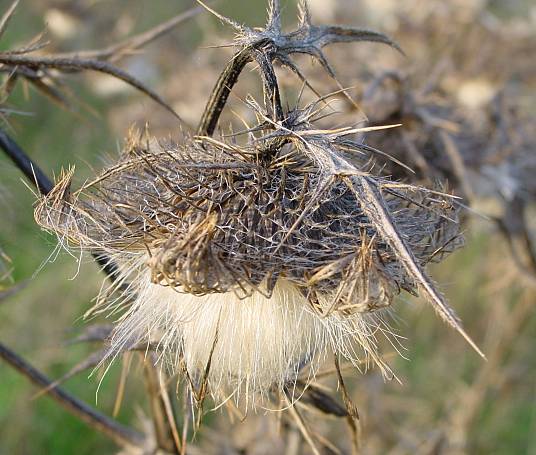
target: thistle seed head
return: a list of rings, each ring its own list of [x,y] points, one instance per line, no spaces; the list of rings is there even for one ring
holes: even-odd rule
[[[450,198],[427,190],[398,184],[369,175],[370,156],[349,141],[342,141],[341,133],[310,130],[301,130],[299,139],[280,131],[251,139],[248,145],[239,146],[205,137],[187,139],[181,144],[164,143],[132,133],[118,162],[73,193],[69,191],[72,172],[63,174],[53,191],[35,209],[38,222],[72,244],[93,251],[105,252],[121,266],[120,283],[127,285],[126,310],[112,339],[113,353],[143,341],[156,341],[176,369],[183,361],[190,377],[201,377],[212,351],[209,380],[215,391],[243,390],[264,392],[296,379],[302,365],[323,359],[328,351],[335,351],[357,365],[363,354],[371,356],[386,369],[377,351],[376,332],[381,324],[368,314],[389,306],[401,289],[416,293],[418,285],[365,212],[356,178],[369,179],[382,195],[382,201],[420,266],[440,258],[460,244],[455,209]],[[289,143],[274,150],[269,143],[285,137]],[[325,177],[338,166],[342,166],[339,176]]]
[[[383,176],[374,163],[378,151],[354,139],[354,135],[368,130],[352,128],[322,129],[315,123],[321,100],[306,106],[283,110],[272,62],[287,63],[290,53],[309,53],[322,60],[321,48],[332,42],[372,39],[377,36],[335,27],[313,27],[304,11],[298,32],[283,35],[278,24],[279,6],[273,2],[267,29],[247,32],[237,42],[238,54],[221,76],[202,119],[198,136],[187,136],[177,143],[132,132],[118,161],[75,192],[70,190],[72,171],[63,173],[52,191],[36,207],[37,223],[55,232],[66,244],[108,255],[119,267],[113,289],[121,289],[121,297],[108,297],[99,303],[97,311],[125,310],[111,338],[111,356],[141,342],[149,343],[166,358],[171,368],[183,370],[193,389],[208,390],[221,401],[232,395],[237,402],[253,403],[273,390],[286,392],[307,366],[309,380],[327,355],[334,353],[359,366],[363,356],[373,359],[386,373],[390,371],[378,351],[379,336],[392,334],[381,315],[401,290],[422,294],[446,321],[465,335],[456,317],[425,272],[427,263],[439,260],[461,244],[455,200],[444,193],[397,182]],[[256,59],[263,79],[266,99],[260,104],[249,97],[246,104],[257,124],[240,134],[211,138],[220,113],[242,67]]]

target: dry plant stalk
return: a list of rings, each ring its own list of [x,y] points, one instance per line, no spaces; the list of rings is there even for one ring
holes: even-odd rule
[[[305,1],[300,3],[299,28],[287,34],[281,30],[279,1],[271,1],[267,27],[253,30],[217,15],[237,29],[236,54],[222,74],[207,105],[196,136],[185,135],[180,142],[158,140],[145,133],[131,132],[118,162],[78,189],[71,191],[72,169],[61,174],[52,191],[40,200],[35,212],[37,223],[57,234],[61,245],[107,255],[119,267],[119,278],[103,295],[92,312],[122,313],[110,339],[109,359],[137,345],[151,343],[172,371],[183,371],[192,394],[200,404],[208,393],[220,404],[230,399],[245,409],[266,404],[266,400],[277,396],[291,405],[303,395],[297,391],[307,387],[326,358],[342,357],[359,368],[363,357],[372,359],[386,375],[391,373],[379,350],[379,336],[396,340],[383,316],[401,290],[422,295],[445,321],[462,334],[480,352],[461,327],[460,322],[425,271],[427,263],[440,260],[461,244],[456,199],[442,192],[389,180],[374,164],[379,151],[355,139],[356,134],[389,127],[321,129],[316,122],[324,112],[326,96],[304,106],[283,108],[274,63],[281,63],[304,80],[304,76],[289,57],[296,53],[308,54],[318,60],[331,77],[336,78],[321,49],[330,43],[359,41],[375,41],[397,47],[389,38],[374,32],[340,27],[312,25]],[[246,126],[246,132],[212,137],[227,99],[243,68],[251,61],[256,62],[263,82],[264,99],[261,104],[250,96],[244,101],[256,124]]]
[[[71,108],[70,97],[61,79],[63,74],[87,71],[93,71],[109,75],[124,82],[152,99],[177,118],[183,123],[177,113],[155,92],[145,84],[130,74],[111,63],[144,46],[173,29],[177,25],[198,13],[200,9],[195,8],[178,15],[155,27],[145,32],[103,49],[99,49],[67,53],[45,54],[40,53],[49,43],[45,39],[45,32],[40,33],[34,37],[26,44],[18,48],[0,51],[0,74],[4,74],[5,78],[0,85],[0,120],[4,120],[11,111],[7,107],[7,101],[18,81],[24,81],[63,107]],[[20,0],[15,0],[0,18],[0,41],[6,31]]]

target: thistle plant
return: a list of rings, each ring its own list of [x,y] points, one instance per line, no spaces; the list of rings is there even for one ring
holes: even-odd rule
[[[171,118],[160,119],[165,110],[142,114],[151,122],[144,130],[130,129],[119,156],[83,184],[73,168],[59,172],[53,184],[5,131],[0,131],[0,146],[39,191],[35,214],[39,224],[59,237],[59,245],[76,254],[91,253],[108,274],[94,307],[86,313],[90,322],[73,341],[97,343],[99,348],[58,379],[52,381],[0,343],[0,358],[29,378],[48,396],[124,448],[124,452],[218,453],[228,448],[243,453],[278,453],[303,443],[305,453],[346,453],[359,446],[363,424],[363,450],[378,454],[391,450],[413,451],[490,450],[489,425],[481,422],[480,410],[491,397],[496,418],[504,423],[510,404],[510,395],[497,392],[528,380],[510,372],[524,372],[530,355],[521,356],[520,334],[530,321],[536,257],[530,222],[533,198],[533,135],[523,111],[523,85],[535,73],[526,58],[505,58],[531,46],[530,30],[516,36],[514,24],[497,27],[481,17],[460,23],[444,9],[430,8],[436,18],[405,13],[394,29],[410,58],[402,60],[399,46],[385,35],[367,30],[313,24],[305,3],[300,3],[297,26],[289,31],[281,27],[281,7],[274,0],[269,6],[267,25],[259,29],[241,25],[202,5],[234,30],[233,56],[225,65],[209,97],[194,107],[193,92],[200,100],[207,77],[200,77],[188,99],[193,109],[186,117],[194,128],[179,122],[168,140],[160,136]],[[408,293],[419,296],[466,338],[460,322],[426,271],[430,263],[439,262],[463,244],[461,227],[476,233],[483,227],[494,243],[492,248],[473,243],[460,257],[465,269],[456,270],[456,291],[467,294],[468,285],[476,292],[464,318],[484,342],[489,361],[477,369],[468,361],[446,362],[458,348],[449,342],[434,345],[433,363],[389,366],[406,331],[390,325]],[[177,17],[143,34],[104,49],[46,54],[42,36],[0,54],[0,127],[17,120],[9,98],[15,84],[31,85],[69,109],[71,100],[64,81],[72,73],[98,70],[129,83],[171,110],[158,94],[115,66],[117,61],[179,22]],[[121,360],[123,365],[112,419],[65,391],[60,383],[82,372],[102,374]],[[146,384],[143,400],[152,427],[128,428],[115,420],[127,381]],[[199,71],[211,72],[211,68],[193,64],[166,84],[166,98],[184,94],[184,80]],[[21,287],[2,280],[12,266],[0,270],[0,305]],[[508,242],[502,242],[483,220],[468,226],[473,213],[486,212]],[[430,323],[424,317],[412,341],[429,344]],[[404,389],[381,381],[381,374],[356,375],[371,368],[407,383]],[[486,97],[465,99],[460,95],[484,80]],[[200,427],[204,414],[216,408],[229,411]],[[464,49],[439,45],[454,33],[458,34]],[[340,440],[340,421],[349,423],[352,441]],[[14,9],[14,5],[0,20],[0,40]],[[129,123],[114,108],[113,123]],[[130,366],[139,360],[144,372],[138,376]],[[476,244],[480,258],[467,265]],[[449,32],[436,27],[451,18]],[[236,442],[244,432],[254,443]],[[446,398],[433,396],[438,387],[444,388]],[[517,269],[503,247],[510,245]],[[316,72],[299,55],[310,57]],[[408,368],[413,379],[403,381]]]
[[[375,164],[377,155],[387,155],[356,139],[356,134],[396,126],[321,128],[318,123],[330,94],[292,107],[284,107],[274,64],[289,67],[306,86],[307,80],[290,56],[297,53],[312,55],[333,79],[336,75],[323,53],[323,47],[337,42],[372,41],[399,47],[380,33],[350,28],[313,25],[305,3],[301,1],[298,29],[287,34],[281,30],[279,2],[270,2],[267,27],[254,30],[217,15],[237,30],[235,55],[221,75],[209,99],[196,135],[185,133],[180,141],[159,140],[148,133],[131,132],[117,162],[74,191],[71,182],[74,170],[63,172],[51,192],[40,200],[35,212],[37,223],[57,234],[62,245],[81,248],[112,261],[117,267],[114,283],[103,292],[92,313],[121,313],[112,334],[105,361],[141,343],[155,350],[169,369],[184,374],[191,394],[200,405],[208,393],[220,404],[230,399],[247,408],[264,405],[269,398],[291,403],[301,397],[299,383],[306,388],[327,358],[344,359],[359,368],[363,358],[372,359],[387,374],[391,373],[379,350],[379,336],[397,340],[387,324],[385,313],[401,290],[422,295],[445,321],[463,335],[480,354],[452,310],[425,271],[426,264],[440,260],[462,243],[457,217],[457,200],[440,189],[430,189],[388,179]],[[231,131],[215,136],[221,113],[242,70],[249,62],[255,62],[262,81],[264,97],[260,102],[250,96],[243,102],[254,122],[238,133]]]

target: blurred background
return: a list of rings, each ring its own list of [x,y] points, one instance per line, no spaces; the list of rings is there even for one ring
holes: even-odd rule
[[[488,125],[464,123],[490,115],[498,95],[505,97],[516,114],[513,125],[533,127],[536,110],[535,46],[536,6],[531,0],[485,1],[310,0],[310,6],[315,22],[362,26],[388,34],[403,47],[406,57],[374,44],[347,44],[327,51],[340,80],[362,104],[366,115],[370,85],[379,75],[396,73],[404,82],[404,92],[383,90],[389,96],[379,104],[400,103],[400,95],[435,93],[438,98],[404,107],[412,113],[434,102],[436,118],[459,125],[453,136],[475,135],[461,154],[468,172],[452,186],[471,195],[471,207],[464,215],[466,246],[430,270],[472,336],[489,358],[485,363],[421,301],[402,294],[395,305],[394,327],[404,338],[402,356],[384,350],[399,380],[385,381],[377,370],[347,373],[347,380],[362,420],[363,454],[412,453],[536,454],[536,278],[513,251],[492,217],[503,217],[508,210],[508,190],[522,194],[530,246],[535,230],[534,197],[536,162],[533,136],[506,142],[511,150],[496,163],[482,165],[476,149],[496,139]],[[84,327],[83,314],[90,308],[104,277],[91,259],[74,257],[56,249],[56,239],[40,230],[32,220],[35,197],[13,165],[0,154],[0,292],[18,284],[18,292],[0,300],[0,340],[55,379],[60,377],[94,350],[94,345],[70,343]],[[18,85],[8,101],[7,131],[51,177],[63,168],[76,165],[75,186],[97,171],[116,154],[130,125],[148,126],[154,135],[178,137],[180,131],[176,119],[148,98],[119,81],[103,75],[87,73],[62,77],[72,107],[68,111],[24,84]],[[22,0],[5,34],[0,39],[0,52],[17,47],[44,29],[50,43],[45,52],[101,48],[145,30],[195,5],[184,0]],[[211,47],[231,42],[232,31],[204,11],[133,55],[124,58],[117,64],[155,90],[191,125],[196,125],[218,73],[232,55],[232,49]],[[0,363],[0,454],[88,454],[117,452],[115,445],[45,397],[35,397],[37,390],[4,363]],[[148,415],[140,366],[133,361],[122,406],[114,410],[122,364],[113,364],[97,393],[100,375],[78,374],[64,383],[65,389],[124,422],[142,429]],[[216,412],[195,439],[202,453],[274,453],[259,444],[264,437],[252,418],[247,436],[237,431],[227,438],[226,416]],[[267,8],[264,1],[219,0],[213,7],[238,22],[261,27]],[[295,23],[295,2],[283,2],[284,24]],[[361,113],[342,105],[344,118],[359,122]],[[324,420],[322,431],[336,433],[337,421]],[[248,92],[250,75],[238,86],[238,97]],[[311,80],[334,85],[311,69]],[[282,74],[282,85],[296,83],[290,74]],[[429,141],[416,134],[414,142],[430,148]],[[0,0],[0,16],[11,2]]]

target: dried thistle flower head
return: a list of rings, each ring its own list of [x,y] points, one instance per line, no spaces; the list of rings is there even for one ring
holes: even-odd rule
[[[214,390],[231,388],[265,392],[275,385],[282,387],[297,377],[300,367],[333,351],[358,365],[361,350],[386,368],[377,352],[376,334],[389,331],[381,317],[371,315],[375,310],[387,307],[402,288],[415,293],[417,286],[398,256],[383,239],[364,210],[354,179],[362,178],[387,194],[380,199],[420,265],[441,257],[457,244],[458,227],[450,199],[435,193],[365,176],[368,159],[355,160],[342,177],[327,180],[309,149],[320,153],[316,146],[344,156],[339,144],[322,135],[297,139],[267,157],[263,148],[270,139],[256,140],[248,147],[238,147],[204,138],[173,145],[134,139],[117,164],[77,191],[69,195],[70,173],[65,174],[51,194],[37,207],[37,220],[69,241],[93,251],[106,251],[122,269],[116,285],[127,284],[129,302],[112,339],[113,350],[121,350],[141,341],[157,341],[176,367],[183,361],[190,377],[200,377],[210,363],[209,382]],[[122,304],[121,300],[108,303],[108,309]],[[342,142],[347,151],[352,143]]]
[[[57,233],[61,241],[97,253],[104,253],[119,266],[113,289],[122,289],[121,297],[103,299],[96,311],[124,311],[111,338],[111,355],[141,342],[152,344],[174,369],[183,369],[193,390],[209,391],[221,401],[232,395],[237,402],[253,403],[273,390],[288,393],[306,365],[309,380],[326,357],[334,353],[359,367],[362,355],[373,359],[385,372],[389,371],[378,350],[378,336],[391,333],[381,310],[389,307],[400,290],[422,294],[445,320],[465,335],[456,317],[424,271],[425,264],[442,258],[461,243],[453,199],[442,193],[391,181],[375,172],[374,155],[379,152],[351,138],[366,129],[342,128],[327,130],[314,126],[322,108],[323,98],[302,108],[282,109],[273,63],[294,52],[313,52],[321,56],[321,47],[337,38],[345,29],[314,27],[309,31],[281,36],[280,28],[268,25],[268,30],[240,36],[238,54],[257,61],[264,81],[265,102],[262,106],[249,97],[247,106],[259,122],[241,135],[214,139],[211,135],[237,75],[225,70],[211,98],[197,136],[184,138],[180,143],[161,141],[132,131],[119,161],[73,193],[70,189],[73,171],[63,173],[52,191],[36,206],[37,223]],[[278,4],[272,4],[269,25],[279,18]],[[312,27],[306,14],[300,30]]]

